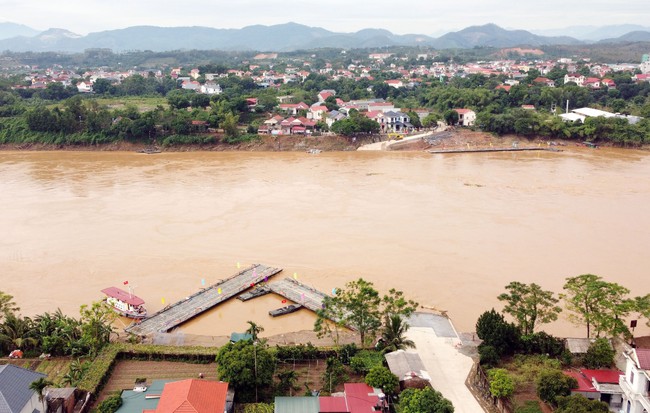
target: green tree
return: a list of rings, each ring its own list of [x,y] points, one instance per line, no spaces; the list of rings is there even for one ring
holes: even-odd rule
[[[422,389],[406,389],[400,394],[399,403],[396,410],[400,413],[454,413],[454,408],[452,404],[448,399],[444,398],[440,392],[429,387]]]
[[[561,311],[560,307],[556,305],[559,300],[555,298],[553,292],[544,290],[538,285],[534,283],[529,285],[515,281],[512,281],[505,287],[508,292],[498,296],[498,300],[507,302],[503,311],[509,314],[515,318],[524,335],[532,334],[537,324],[546,323],[557,320],[558,315]]]
[[[4,292],[0,291],[0,321],[2,321],[6,313],[14,313],[20,310],[19,308],[13,300],[13,296]]]
[[[503,399],[507,399],[511,397],[514,392],[515,387],[513,378],[510,375],[507,370],[503,369],[490,369],[488,372],[488,377],[490,385],[490,392],[492,396],[498,398]]]
[[[405,114],[407,114],[410,120],[410,123],[416,128],[420,128],[422,127],[422,123],[419,116],[416,112],[412,111],[409,111]]]
[[[478,337],[483,340],[483,344],[494,348],[500,356],[512,354],[520,348],[520,339],[521,335],[519,330],[514,324],[506,322],[503,316],[492,309],[491,311],[487,311],[482,314],[477,321],[476,330]]]
[[[395,375],[387,368],[382,366],[378,366],[371,369],[365,377],[365,383],[374,388],[380,388],[386,395],[394,395],[398,389],[399,383],[399,378]]]
[[[605,413],[609,412],[609,406],[605,403],[598,400],[592,400],[588,399],[582,395],[576,394],[577,395],[565,396],[558,396],[556,399],[558,407],[555,411],[555,413],[596,413],[600,412]]]
[[[259,325],[252,321],[246,321],[249,325],[249,327],[246,331],[246,333],[251,335],[253,343],[254,342],[258,340],[258,334],[264,331],[264,328],[260,325]]]
[[[39,401],[43,404],[43,412],[47,412],[47,408],[46,403],[45,396],[43,392],[45,388],[52,385],[52,382],[48,380],[44,377],[40,377],[40,378],[36,380],[29,385],[29,388],[37,393]]]
[[[38,340],[34,336],[33,321],[28,317],[21,317],[12,313],[6,313],[4,321],[0,326],[0,343],[10,350],[19,349],[25,350],[33,348],[38,344]]]
[[[343,383],[348,380],[345,368],[339,359],[335,357],[328,357],[326,361],[326,367],[325,371],[322,376],[323,382],[323,388],[327,388],[329,393],[332,393],[338,385]]]
[[[223,121],[220,126],[222,127],[226,136],[226,142],[235,142],[239,136],[239,130],[237,126],[238,124],[239,116],[233,114],[229,112],[225,114]]]
[[[439,119],[439,115],[435,113],[432,112],[427,115],[422,121],[422,125],[427,128],[429,128],[436,127]]]
[[[323,300],[322,307],[316,311],[317,318],[314,326],[314,330],[319,338],[328,336],[334,344],[335,348],[339,348],[340,338],[340,333],[346,329],[346,311],[341,300],[335,297],[325,296]]]
[[[579,386],[575,378],[565,375],[561,370],[547,369],[539,373],[536,383],[537,393],[540,399],[554,406],[556,405],[556,398],[559,396],[566,396],[570,395],[572,389]]]
[[[588,369],[610,368],[614,363],[615,351],[609,341],[604,338],[598,338],[592,343],[591,343],[587,351],[583,357],[583,363]]]
[[[275,357],[269,350],[264,342],[256,344],[248,340],[243,340],[236,343],[229,343],[221,348],[216,356],[217,370],[220,380],[228,382],[240,393],[243,400],[254,400],[255,391],[258,387],[262,388],[266,388],[272,384],[275,366]]]
[[[278,391],[282,394],[287,394],[291,397],[293,391],[298,389],[296,386],[297,378],[298,378],[297,374],[295,370],[288,370],[280,372],[276,375],[279,381],[278,387]]]
[[[112,322],[116,319],[116,313],[110,308],[102,302],[93,302],[90,306],[84,305],[80,306],[81,340],[87,349],[87,354],[94,358],[104,346],[109,343],[111,334],[113,330]]]
[[[409,328],[409,324],[398,314],[393,314],[393,315],[385,317],[383,328],[382,327],[380,341],[382,345],[382,352],[386,353],[399,350],[403,350],[409,348],[415,348],[415,343],[406,337],[406,333]]]
[[[626,336],[631,335],[625,323],[625,318],[635,307],[635,301],[626,297],[630,290],[615,283],[604,282],[599,276],[591,274],[585,274],[568,278],[563,288],[566,292],[560,296],[565,300],[566,306],[571,312],[569,319],[576,324],[585,324],[587,329],[587,338],[591,337],[592,326],[598,337],[602,332],[616,336],[622,334]]]
[[[341,322],[345,325],[352,327],[359,332],[362,347],[367,344],[367,338],[374,335],[374,332],[378,329],[381,324],[381,314],[380,309],[381,299],[378,292],[374,288],[372,283],[359,278],[358,280],[347,283],[345,288],[336,290],[334,297],[328,297],[325,304],[326,307],[331,306],[327,313],[341,314],[342,318]]]
[[[459,115],[457,111],[453,110],[448,110],[444,112],[443,117],[443,118],[447,124],[448,125],[454,125],[458,124],[459,119]]]
[[[191,105],[191,101],[195,93],[195,92],[184,90],[171,90],[166,96],[168,102],[171,107],[177,109],[181,109],[189,107]]]

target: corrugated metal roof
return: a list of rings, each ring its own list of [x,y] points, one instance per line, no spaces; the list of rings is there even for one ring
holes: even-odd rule
[[[226,395],[229,383],[221,382],[208,381],[197,379],[187,379],[182,381],[167,383],[164,388],[159,402],[156,411],[160,413],[186,412],[207,413],[221,413],[225,410]]]
[[[424,376],[421,372],[425,370],[423,363],[418,354],[404,351],[404,349],[385,354],[386,360],[390,370],[394,374],[402,381],[407,375],[411,375],[412,371],[416,373],[418,377]]]
[[[24,407],[34,394],[33,390],[29,389],[30,384],[40,378],[46,378],[45,374],[39,373],[12,365],[2,365],[0,368],[0,412],[15,413],[21,412]]]
[[[588,380],[595,379],[599,383],[610,383],[619,384],[619,378],[623,373],[617,370],[601,370],[581,369],[581,372],[586,376]]]
[[[650,370],[650,349],[635,349],[640,368],[646,370]]]
[[[312,397],[304,396],[302,397],[276,397],[275,402],[274,413],[319,413],[319,408],[320,406],[318,397]]]
[[[345,413],[349,412],[346,398],[342,396],[338,397],[332,396],[326,397],[324,396],[319,398],[320,406],[320,413]]]

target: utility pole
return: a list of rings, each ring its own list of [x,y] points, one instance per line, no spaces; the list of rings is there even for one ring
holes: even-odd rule
[[[256,353],[257,341],[253,341],[254,351],[254,365],[255,385],[255,398],[256,404],[258,401],[258,393],[257,374],[257,362]]]

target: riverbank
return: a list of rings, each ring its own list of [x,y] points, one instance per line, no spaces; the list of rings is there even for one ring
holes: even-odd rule
[[[278,136],[260,135],[258,140],[230,144],[223,142],[199,145],[183,145],[167,147],[122,141],[108,144],[81,146],[70,146],[47,144],[8,144],[0,145],[1,151],[110,151],[137,152],[152,148],[165,152],[195,152],[199,151],[214,152],[245,151],[256,152],[305,152],[313,150],[325,152],[338,151],[354,151],[363,145],[375,142],[376,138],[365,136],[353,138],[338,135],[318,136],[283,135]],[[429,139],[416,141],[393,146],[392,151],[414,151],[437,150],[477,149],[499,147],[512,147],[515,143],[523,147],[554,146],[579,146],[581,142],[565,140],[551,140],[540,138],[527,138],[514,135],[496,136],[492,134],[463,128],[454,128],[441,134],[432,135]],[[650,147],[632,148],[648,150]],[[601,146],[614,147],[610,144],[602,144]]]

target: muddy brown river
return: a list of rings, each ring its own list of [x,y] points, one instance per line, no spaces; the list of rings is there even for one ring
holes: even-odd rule
[[[326,293],[360,277],[372,281],[381,293],[396,287],[423,305],[447,311],[459,331],[472,331],[479,313],[502,305],[496,298],[510,281],[533,282],[559,293],[566,278],[590,272],[630,288],[633,295],[647,294],[650,263],[650,153],[630,150],[568,148],[563,152],[436,155],[425,153],[394,153],[344,152],[313,155],[302,153],[165,153],[153,155],[120,152],[0,152],[0,281],[0,290],[12,294],[26,316],[59,309],[77,316],[79,305],[103,298],[99,290],[111,286],[122,287],[126,279],[152,312],[187,295],[237,272],[237,265],[260,263],[285,268],[277,277],[293,277]],[[283,305],[279,297],[270,295],[244,303],[233,300],[180,327],[184,333],[222,335],[245,330],[248,319],[264,326],[266,335],[313,328],[314,316],[306,310],[272,320],[267,312]],[[586,331],[561,320],[546,327],[551,333],[582,337]]]

